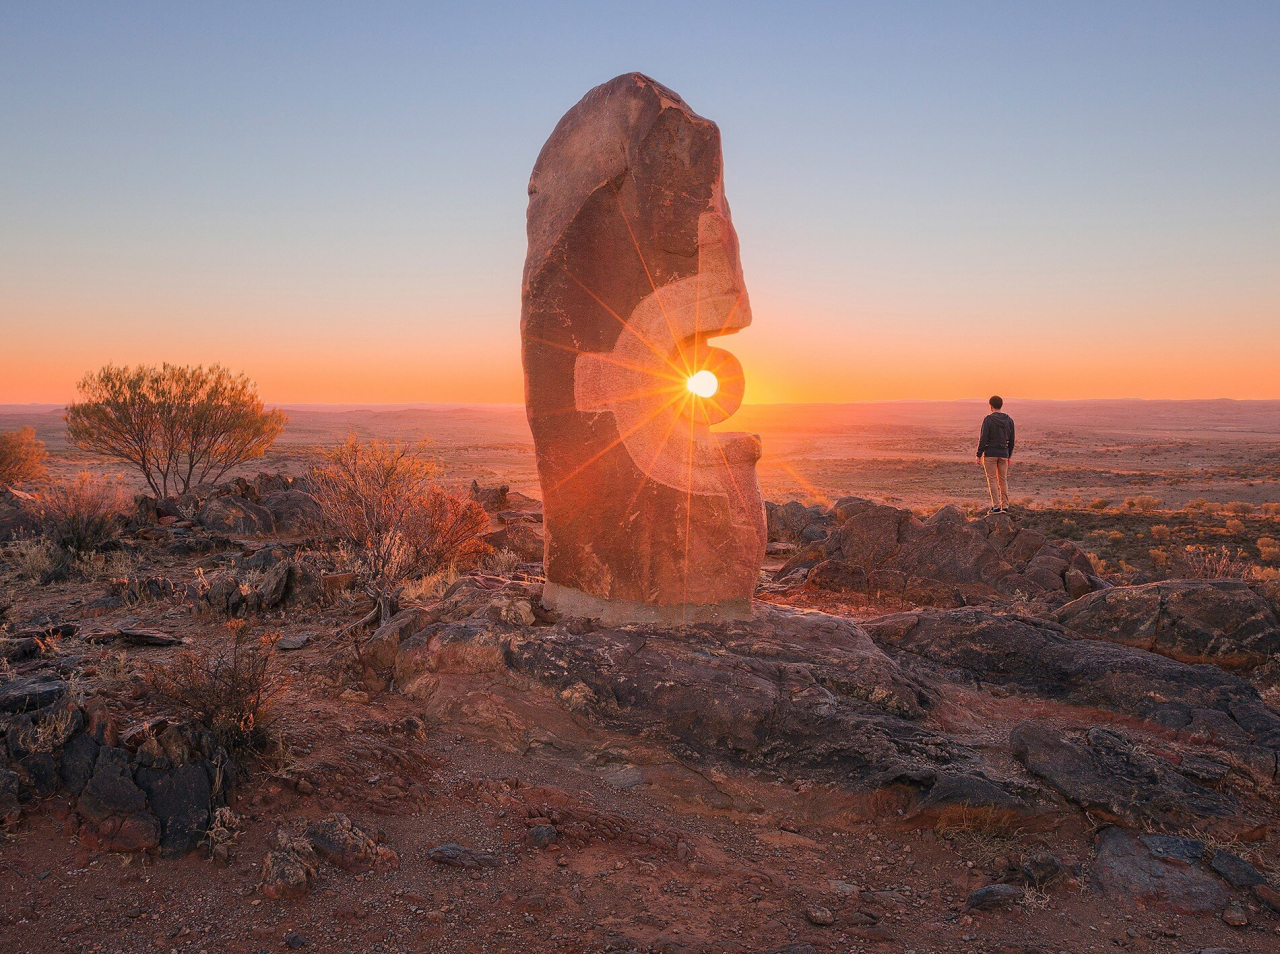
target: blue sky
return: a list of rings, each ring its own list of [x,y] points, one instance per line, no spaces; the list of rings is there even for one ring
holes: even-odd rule
[[[748,370],[748,401],[972,397],[998,390],[1029,397],[1280,397],[1274,366],[1280,358],[1280,3],[417,3],[22,3],[0,2],[0,240],[0,401],[69,399],[78,375],[105,361],[222,361],[254,375],[268,399],[287,401],[519,401],[518,309],[527,175],[554,122],[590,87],[631,69],[653,74],[723,129],[726,177],[756,321],[732,346]]]

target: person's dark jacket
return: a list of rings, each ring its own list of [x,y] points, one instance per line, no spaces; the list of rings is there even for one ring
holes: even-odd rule
[[[1001,411],[996,411],[987,415],[983,420],[977,453],[978,457],[989,456],[995,458],[1011,458],[1015,443],[1015,432],[1013,418]]]

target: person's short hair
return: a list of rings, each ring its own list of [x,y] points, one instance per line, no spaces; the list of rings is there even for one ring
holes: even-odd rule
[[[1001,410],[1003,403],[1001,396],[992,396],[989,400],[989,405],[996,410]]]

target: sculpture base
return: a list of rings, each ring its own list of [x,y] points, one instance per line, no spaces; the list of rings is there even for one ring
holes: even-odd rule
[[[542,600],[543,605],[565,616],[597,619],[606,625],[635,624],[654,624],[677,625],[751,619],[751,599],[729,600],[714,604],[687,604],[655,605],[629,601],[608,600],[570,587],[548,582],[544,587]]]

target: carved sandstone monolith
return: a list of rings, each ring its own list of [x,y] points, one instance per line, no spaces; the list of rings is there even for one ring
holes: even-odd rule
[[[742,403],[743,369],[734,357],[706,342],[748,326],[751,316],[723,182],[719,129],[690,109],[677,94],[649,78],[632,72],[591,90],[559,123],[538,157],[529,185],[528,250],[523,282],[522,336],[527,406],[544,500],[546,603],[562,612],[620,621],[692,621],[748,615],[765,545],[765,520],[755,468],[761,448],[754,435],[710,431]]]

